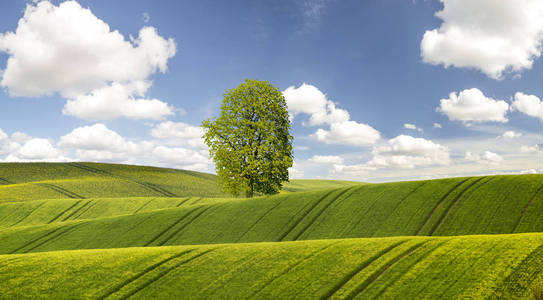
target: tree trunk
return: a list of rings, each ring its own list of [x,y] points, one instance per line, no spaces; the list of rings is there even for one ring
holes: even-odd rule
[[[246,191],[246,197],[248,198],[252,198],[254,194],[253,181],[252,177],[249,181],[249,186]]]

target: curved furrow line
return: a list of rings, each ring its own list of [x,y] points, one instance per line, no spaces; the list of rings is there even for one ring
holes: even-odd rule
[[[346,297],[346,299],[352,299],[363,292],[367,287],[377,280],[384,273],[396,264],[403,258],[411,254],[428,242],[429,241],[424,241],[409,248],[391,260],[383,266],[378,270],[372,274],[364,281],[359,285],[350,293]]]
[[[22,218],[16,222],[10,225],[9,227],[12,227],[20,223],[28,217],[34,212],[46,203],[47,202],[43,202],[41,203],[27,214]]]
[[[114,286],[110,289],[106,291],[103,295],[98,296],[97,299],[104,299],[121,290],[125,286],[135,281],[146,274],[154,270],[164,264],[172,260],[180,257],[193,251],[195,249],[190,249],[173,255],[144,269],[144,270]]]
[[[44,234],[34,239],[33,239],[19,247],[9,252],[9,254],[13,254],[26,247],[36,242],[53,234],[56,232],[65,228],[64,226],[59,226],[59,227],[47,232]]]
[[[148,242],[144,245],[147,246],[151,245],[150,244],[154,242],[158,239],[168,231],[180,223],[187,217],[194,212],[201,208],[202,207],[197,207],[189,211],[182,216],[175,222],[173,223]]]
[[[354,193],[354,190],[359,187],[353,186],[355,187],[348,188],[344,190],[330,200],[329,201],[308,223],[304,226],[300,232],[294,236],[292,240],[296,240],[304,233],[310,228],[310,226],[314,224],[314,223],[324,212],[326,210],[338,199],[348,192]]]
[[[303,219],[319,204],[333,192],[338,190],[333,190],[331,191],[330,191],[325,194],[314,203],[311,206],[308,210],[304,212],[300,218],[288,229],[280,236],[279,241],[283,241],[286,236],[296,227],[300,224]]]
[[[238,242],[248,233],[266,216],[272,211],[279,206],[282,202],[278,202],[264,213],[241,235],[240,236],[235,242],[236,243]]]
[[[73,220],[76,220],[83,215],[93,207],[98,204],[96,203],[99,201],[88,200],[93,203],[87,207],[83,210],[76,216],[73,217]]]
[[[74,199],[84,199],[85,197],[79,195],[66,189],[54,184],[50,183],[36,183],[37,185],[45,187],[51,189],[68,197]]]
[[[254,299],[256,295],[257,295],[274,282],[284,276],[292,270],[304,262],[312,258],[321,253],[332,246],[338,243],[339,243],[339,241],[335,241],[337,242],[331,243],[321,248],[302,258],[292,265],[287,267],[284,271],[267,282],[259,289],[252,294],[246,299]]]
[[[81,200],[79,200],[72,205],[66,209],[64,210],[53,218],[53,219],[46,223],[49,224],[55,221],[59,218],[64,214],[72,209],[78,205],[83,201]]]
[[[393,244],[378,252],[378,253],[367,259],[346,275],[328,291],[325,295],[320,298],[323,299],[327,299],[334,295],[338,291],[342,288],[354,277],[361,272],[376,260],[385,255],[394,249],[407,242],[409,240],[404,240]]]
[[[511,232],[512,233],[514,233],[520,224],[526,212],[533,202],[537,197],[543,190],[543,183],[534,194],[523,208],[523,209],[520,216],[516,222]]]
[[[425,220],[418,230],[416,231],[415,235],[419,235],[422,230],[427,224],[436,212],[438,208],[442,205],[449,195],[461,185],[471,178],[467,178],[467,179],[461,181],[454,186],[445,194],[442,197],[438,202],[431,212],[425,219]]]
[[[154,200],[150,200],[148,201],[140,207],[133,212],[132,214],[135,214],[142,210],[144,208]]]
[[[179,207],[185,203],[192,198],[188,197],[187,198],[183,200],[178,204],[174,207]]]
[[[81,224],[76,224],[72,226],[63,231],[62,231],[55,235],[50,237],[47,239],[28,249],[23,252],[26,253],[27,253],[59,237],[73,230]]]
[[[394,279],[394,282],[398,280],[408,273],[413,268],[427,257],[433,252],[448,242],[449,241],[444,241],[439,243],[433,247],[427,250],[417,259],[409,265],[405,271]],[[390,285],[387,286],[383,288],[374,298],[374,299],[378,299],[379,298],[387,291],[390,286]]]
[[[15,183],[8,180],[0,177],[0,185],[6,185],[15,184]]]
[[[80,211],[90,204],[93,201],[87,201],[87,202],[79,207],[62,220],[62,221],[66,221]]]
[[[461,197],[472,187],[484,179],[488,177],[486,176],[478,178],[471,183],[454,198],[444,212],[440,217],[436,223],[432,228],[428,235],[431,236],[437,230],[444,220],[448,215],[452,208]],[[488,179],[492,181],[492,178]],[[485,183],[488,182],[487,180]]]
[[[127,299],[132,296],[144,289],[169,273],[182,265],[189,263],[194,260],[199,258],[217,249],[218,248],[214,248],[202,252],[194,256],[184,260],[178,263],[164,271],[159,273],[157,276],[155,276],[151,279],[129,293],[121,297],[121,299]]]
[[[159,243],[158,242],[158,246],[162,246],[180,232],[184,229],[199,217],[207,211],[213,207],[211,206],[209,206],[200,211],[200,212],[187,222],[184,224],[179,228],[166,237],[166,239]]]

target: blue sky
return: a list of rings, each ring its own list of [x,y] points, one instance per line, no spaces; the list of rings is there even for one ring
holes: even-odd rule
[[[238,85],[245,78],[268,80],[284,92],[293,118],[292,133],[295,139],[295,165],[290,175],[295,178],[337,178],[368,181],[384,181],[484,174],[535,173],[543,171],[543,101],[541,49],[543,30],[543,4],[531,0],[355,1],[103,1],[94,0],[74,2],[4,1],[0,3],[0,103],[0,161],[59,161],[80,160],[145,164],[213,172],[213,166],[199,137],[201,120],[218,115],[223,92]]]

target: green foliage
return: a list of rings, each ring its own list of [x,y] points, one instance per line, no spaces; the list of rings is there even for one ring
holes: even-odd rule
[[[292,137],[289,132],[290,124],[286,103],[281,91],[266,81],[260,81],[246,79],[244,83],[226,92],[221,107],[221,112],[218,118],[204,121],[202,126],[206,131],[204,136],[206,144],[210,147],[210,154],[216,165],[216,171],[219,178],[219,182],[225,192],[237,195],[244,190],[247,197],[252,197],[255,192],[266,194],[278,193],[284,181],[288,181],[288,168],[292,166]]]
[[[543,282],[539,281],[534,284],[531,289],[531,295],[533,300],[543,300]]]
[[[180,298],[203,299],[306,299],[323,298],[340,299],[344,298],[367,299],[477,299],[489,298],[514,299],[522,297],[528,290],[505,289],[505,293],[495,293],[503,287],[527,285],[540,271],[540,265],[534,265],[530,272],[511,278],[531,253],[543,245],[543,234],[444,237],[403,237],[331,240],[273,243],[226,244],[68,251],[58,251],[26,254],[0,255],[0,292],[2,298],[91,299],[153,299]]]

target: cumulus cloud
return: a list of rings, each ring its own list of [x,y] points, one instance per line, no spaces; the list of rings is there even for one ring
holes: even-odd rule
[[[116,132],[108,128],[103,124],[99,123],[91,126],[85,126],[76,128],[69,133],[61,137],[58,146],[64,148],[73,150],[78,160],[104,162],[140,163],[166,167],[170,167],[202,171],[207,171],[209,167],[210,163],[206,150],[197,150],[189,148],[179,147],[171,147],[157,144],[151,141],[134,141],[128,140]]]
[[[311,136],[319,141],[330,144],[338,144],[358,146],[375,144],[380,138],[380,132],[369,125],[350,120],[350,116],[348,111],[336,107],[335,103],[327,99],[326,95],[314,86],[305,83],[297,88],[292,86],[286,89],[283,94],[287,102],[289,113],[294,117],[299,114],[306,114],[310,116],[309,122],[302,124],[307,126],[326,125],[330,126],[329,130],[320,128]]]
[[[512,139],[513,138],[517,138],[522,136],[522,133],[517,132],[513,131],[507,131],[503,133],[501,137],[506,138]]]
[[[328,156],[314,155],[313,157],[308,160],[308,161],[319,164],[342,164],[344,159],[339,156],[331,155]]]
[[[359,164],[349,165],[339,164],[335,164],[330,172],[331,174],[350,177],[355,177],[366,176],[369,172],[374,171],[378,168],[375,167],[366,165],[367,164]]]
[[[290,179],[296,179],[303,178],[304,176],[304,171],[300,169],[297,163],[295,162],[293,162],[293,166],[288,169]]]
[[[158,124],[152,128],[150,132],[151,136],[161,140],[167,144],[174,145],[188,146],[192,148],[207,149],[203,139],[204,131],[202,127],[198,126],[193,126],[185,123],[179,122],[166,121]]]
[[[465,155],[465,159],[479,163],[489,164],[492,165],[497,165],[499,164],[503,161],[503,157],[493,152],[489,151],[485,151],[481,154],[479,154],[470,152],[466,152]]]
[[[442,125],[438,123],[433,123],[433,128],[442,128]]]
[[[527,95],[521,92],[517,92],[514,97],[514,102],[512,103],[512,107],[517,110],[529,116],[538,118],[543,121],[543,103],[537,96],[533,95]]]
[[[416,125],[408,123],[406,123],[402,126],[407,129],[414,130],[421,132],[424,130],[422,128],[418,128]]]
[[[525,145],[520,148],[521,153],[537,153],[543,150],[543,146],[539,144],[534,144],[536,145],[529,146],[525,146]]]
[[[48,139],[34,138],[25,142],[24,145],[15,151],[9,154],[4,161],[9,162],[34,162],[39,161],[56,162],[60,162],[69,161],[69,159],[63,156],[61,152],[53,146],[51,142]]]
[[[70,100],[64,110],[65,113],[88,119],[99,119],[99,113],[104,112],[105,119],[122,116],[132,118],[146,118],[155,119],[171,114],[173,110],[163,102],[156,99],[134,99],[135,94],[141,96],[149,88],[148,83],[144,89],[132,88],[145,82],[150,75],[157,72],[167,72],[167,61],[176,54],[175,40],[162,38],[153,27],[143,27],[136,38],[132,37],[128,40],[118,31],[112,31],[107,23],[96,17],[92,12],[75,1],[66,1],[56,6],[46,0],[35,4],[28,4],[15,32],[0,33],[0,51],[9,55],[0,85],[8,90],[11,96],[37,97],[59,93]]]
[[[170,115],[174,115],[174,108],[163,102],[157,99],[135,99],[135,95],[143,96],[144,92],[149,88],[150,82],[137,81],[129,84],[122,84],[115,82],[108,86],[95,90],[88,94],[81,95],[76,97],[72,100],[68,100],[63,110],[64,115],[72,115],[87,120],[109,120],[122,117],[134,119],[151,119],[158,120]]]
[[[354,121],[348,121],[346,122],[330,124],[330,130],[318,129],[312,136],[316,138],[319,141],[329,144],[340,144],[356,146],[365,145],[371,145],[376,143],[380,138],[380,133],[369,125],[358,123]]]
[[[373,158],[365,165],[372,167],[382,168],[384,167],[413,168],[416,166],[435,165],[448,165],[450,162],[450,156],[448,148],[444,146],[422,138],[417,138],[406,135],[401,135],[389,140],[387,144],[379,147],[374,147],[373,152]]]
[[[463,90],[459,93],[454,92],[450,93],[449,98],[440,100],[440,105],[436,110],[446,115],[450,120],[461,121],[465,123],[474,122],[499,122],[504,123],[508,121],[505,114],[509,111],[509,106],[504,100],[497,100],[486,96],[477,88]]]
[[[543,39],[543,2],[538,0],[484,0],[472,1],[450,0],[440,0],[445,7],[435,15],[443,21],[440,27],[432,30],[426,31],[421,42],[421,55],[424,62],[436,65],[441,64],[447,67],[473,68],[481,71],[491,78],[500,79],[505,71],[519,72],[525,69],[531,69],[534,60],[541,55],[541,46]]]
[[[17,150],[21,147],[20,143],[17,142],[12,139],[10,139],[6,133],[0,129],[0,155],[4,155],[13,152]]]

